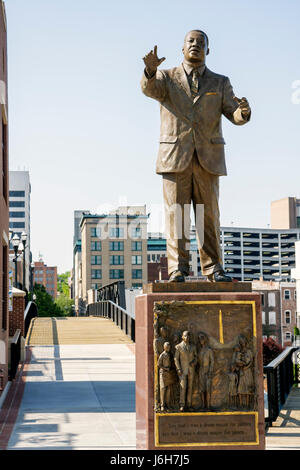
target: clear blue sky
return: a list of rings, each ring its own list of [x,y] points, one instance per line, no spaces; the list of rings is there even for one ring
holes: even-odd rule
[[[99,0],[6,0],[8,23],[10,156],[10,170],[29,169],[32,184],[31,235],[34,260],[41,251],[47,264],[58,265],[59,273],[72,267],[73,211],[77,209],[95,210],[105,204],[117,204],[121,198],[131,204],[162,205],[161,177],[154,173],[159,134],[159,104],[142,95],[139,84],[143,68],[142,56],[157,44],[159,56],[165,56],[164,68],[176,66],[182,61],[182,46],[185,33],[192,29],[204,29],[210,38],[210,52],[206,65],[213,71],[229,76],[237,96],[247,96],[252,108],[252,121],[244,127],[234,126],[224,119],[223,129],[226,142],[227,177],[221,177],[220,205],[222,225],[265,227],[270,223],[270,201],[289,196],[299,196],[299,130],[300,104],[292,104],[293,82],[300,79],[299,45],[300,41],[300,0],[251,0],[218,0],[185,2],[176,0],[152,1],[135,0],[107,2]]]

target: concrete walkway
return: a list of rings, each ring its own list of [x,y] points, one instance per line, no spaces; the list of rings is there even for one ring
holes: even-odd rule
[[[266,436],[266,445],[268,450],[300,450],[300,388],[295,386],[291,391],[283,407],[280,412],[279,416],[273,426],[268,429]]]
[[[2,422],[0,428],[0,449],[15,450],[88,450],[135,449],[135,367],[134,344],[120,329],[109,320],[100,318],[37,318],[33,322],[27,338],[27,359],[11,389],[10,396],[2,412]]]

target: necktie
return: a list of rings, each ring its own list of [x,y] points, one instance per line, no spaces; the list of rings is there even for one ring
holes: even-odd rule
[[[192,78],[191,91],[194,98],[198,93],[198,73],[196,69],[194,69],[192,73]]]

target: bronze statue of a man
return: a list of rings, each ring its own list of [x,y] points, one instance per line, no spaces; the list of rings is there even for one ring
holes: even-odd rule
[[[195,211],[197,236],[202,272],[211,281],[232,281],[224,272],[221,259],[219,209],[219,176],[226,175],[226,169],[224,153],[224,141],[222,133],[221,118],[223,113],[233,124],[242,125],[249,121],[251,112],[248,101],[244,98],[238,99],[234,94],[228,77],[214,73],[206,67],[205,61],[209,51],[208,36],[201,30],[192,30],[185,36],[183,48],[184,61],[180,66],[166,70],[156,70],[165,58],[158,59],[156,46],[143,58],[145,65],[141,86],[144,94],[159,101],[161,106],[161,125],[160,142],[156,172],[163,175],[163,187],[166,221],[168,226],[174,226],[177,237],[171,232],[167,238],[167,249],[169,280],[182,282],[189,273],[189,242],[188,238],[190,219],[183,209],[192,203]],[[204,227],[199,227],[198,210],[199,205],[204,205]]]

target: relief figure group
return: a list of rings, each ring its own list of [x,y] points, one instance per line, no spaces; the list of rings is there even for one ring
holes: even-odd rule
[[[154,351],[156,359],[155,402],[155,409],[162,412],[207,411],[213,410],[219,407],[228,409],[247,410],[254,408],[254,389],[253,366],[254,356],[246,337],[240,333],[234,344],[211,347],[209,336],[203,331],[196,333],[185,329],[181,334],[177,332],[169,336],[167,327],[161,326],[156,332],[154,343]],[[212,402],[213,394],[222,395],[221,405]]]

